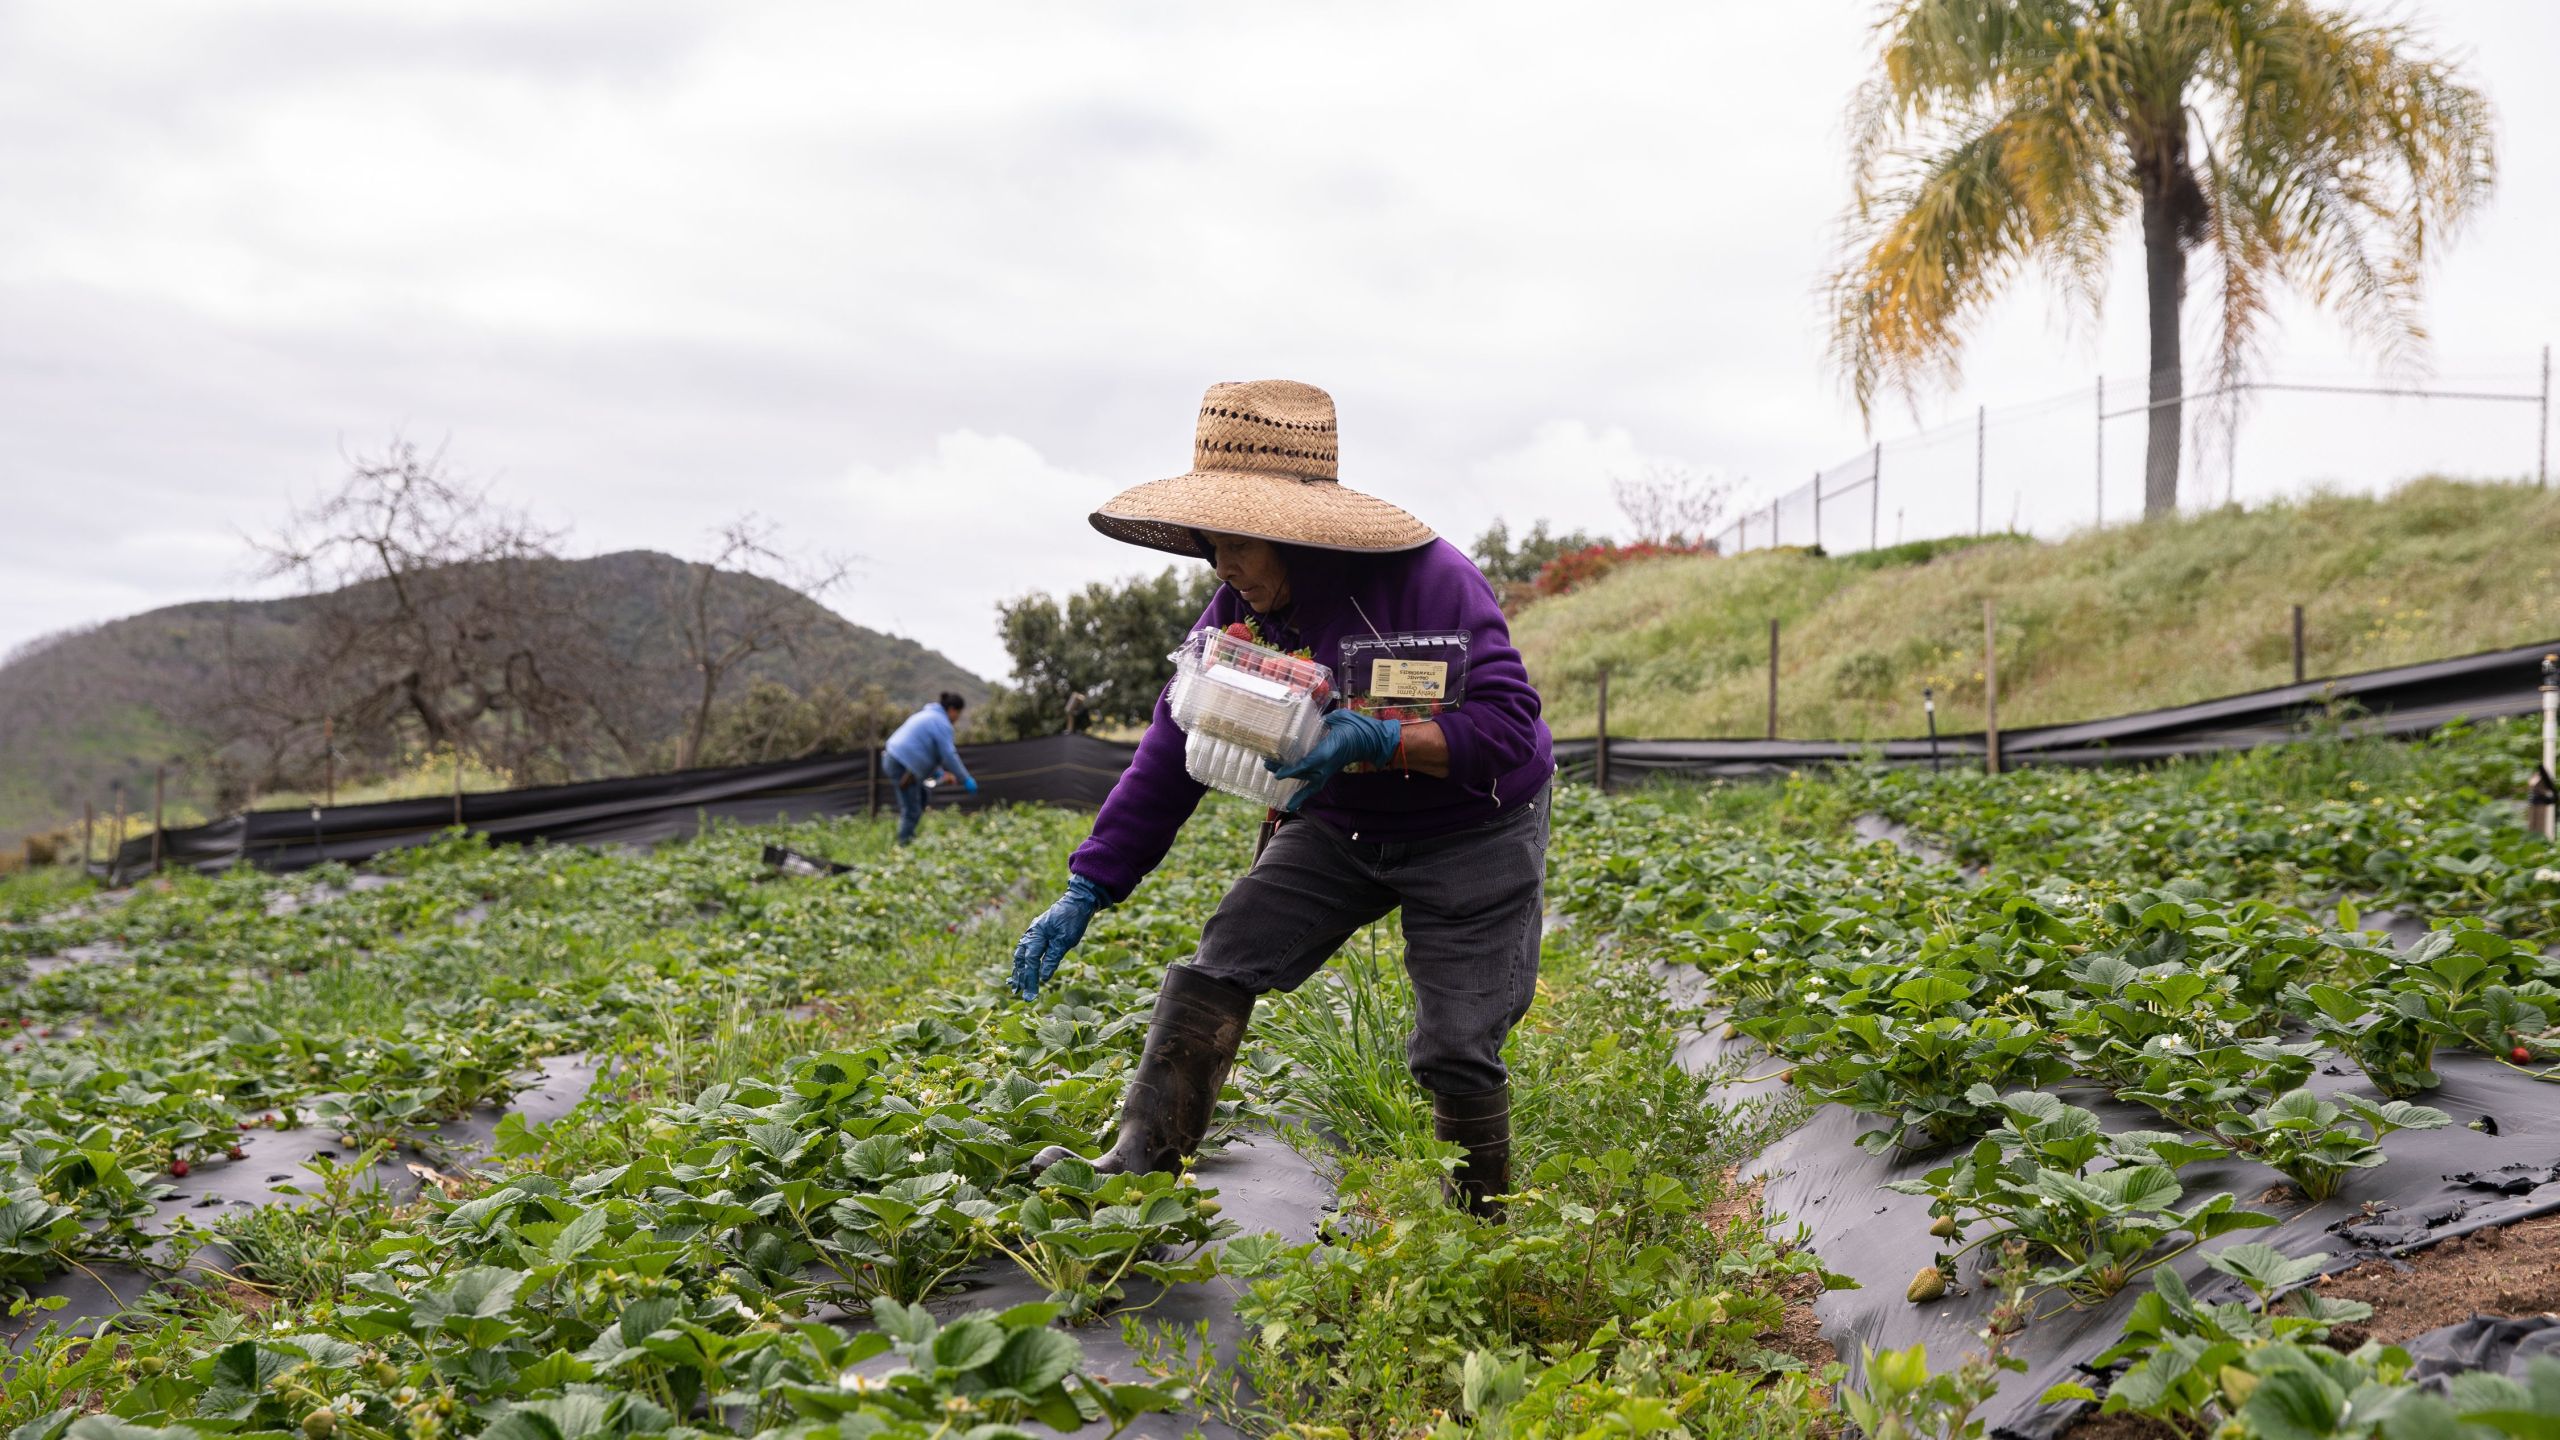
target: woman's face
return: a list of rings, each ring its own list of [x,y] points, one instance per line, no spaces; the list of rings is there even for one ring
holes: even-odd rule
[[[1204,533],[1214,552],[1213,567],[1219,579],[1237,591],[1249,607],[1261,614],[1270,614],[1287,605],[1290,595],[1285,560],[1277,547],[1262,539],[1211,532]]]

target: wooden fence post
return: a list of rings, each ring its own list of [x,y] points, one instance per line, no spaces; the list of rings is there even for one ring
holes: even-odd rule
[[[161,873],[164,858],[163,835],[165,828],[165,792],[166,764],[155,767],[152,850],[151,861],[152,873],[155,877]]]
[[[84,876],[88,866],[94,859],[94,804],[84,798],[83,810],[82,843],[80,861]]]
[[[1607,725],[1608,669],[1604,664],[1598,671],[1595,731],[1594,777],[1596,788],[1606,793],[1609,783],[1609,745]]]
[[[457,742],[454,750],[452,794],[452,824],[456,827],[462,826],[463,754]]]
[[[117,883],[120,877],[120,855],[124,836],[126,804],[124,781],[120,778],[114,782],[115,807],[114,822],[108,859],[108,882],[111,886]]]
[[[2304,682],[2306,677],[2305,628],[2304,606],[2295,603],[2291,608],[2291,645],[2293,681],[2298,685]]]
[[[2001,773],[2002,766],[1997,716],[1996,613],[1994,600],[1986,596],[1983,603],[1985,644],[1986,762],[1987,772],[1994,775]]]
[[[1769,663],[1767,717],[1767,739],[1774,740],[1778,738],[1779,710],[1780,621],[1773,617],[1769,622]]]
[[[324,717],[324,804],[334,808],[335,771],[334,754],[334,717]]]
[[[866,816],[876,817],[879,810],[879,778],[881,763],[879,725],[875,722],[871,727],[870,743],[866,750],[867,759],[866,780]]]

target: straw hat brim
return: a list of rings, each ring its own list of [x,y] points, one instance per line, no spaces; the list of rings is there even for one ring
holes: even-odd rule
[[[1366,553],[1398,552],[1430,543],[1437,535],[1428,525],[1392,503],[1333,482],[1308,482],[1264,472],[1197,470],[1171,478],[1137,485],[1112,498],[1089,517],[1095,530],[1124,542],[1195,558],[1201,554],[1193,532],[1212,531],[1319,549]]]

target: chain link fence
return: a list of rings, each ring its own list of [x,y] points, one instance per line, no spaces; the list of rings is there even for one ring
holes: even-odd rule
[[[1781,493],[1745,501],[1712,540],[1720,553],[1811,545],[1836,554],[1964,535],[2010,532],[2049,537],[2142,518],[2152,488],[2173,489],[2182,512],[2328,489],[2370,493],[2417,476],[2522,477],[2547,486],[2550,472],[2551,352],[2546,345],[2538,357],[2444,373],[2422,384],[2386,385],[2347,374],[2298,373],[2153,399],[2147,379],[2102,377],[2085,387],[2021,405],[1978,409],[1974,416],[1871,446]],[[2153,416],[2178,410],[2174,446],[2152,445]]]

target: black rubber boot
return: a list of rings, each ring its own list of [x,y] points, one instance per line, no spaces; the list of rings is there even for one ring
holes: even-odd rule
[[[1497,1197],[1511,1192],[1510,1137],[1510,1104],[1507,1084],[1485,1091],[1462,1094],[1433,1094],[1434,1130],[1438,1140],[1458,1143],[1465,1152],[1446,1191],[1471,1214],[1499,1220],[1504,1210]]]
[[[1138,1067],[1125,1097],[1117,1143],[1094,1164],[1101,1174],[1174,1172],[1207,1136],[1219,1094],[1227,1079],[1255,1002],[1252,993],[1181,964],[1166,970]],[[1063,1146],[1050,1146],[1034,1157],[1031,1167],[1035,1174],[1074,1154]]]

